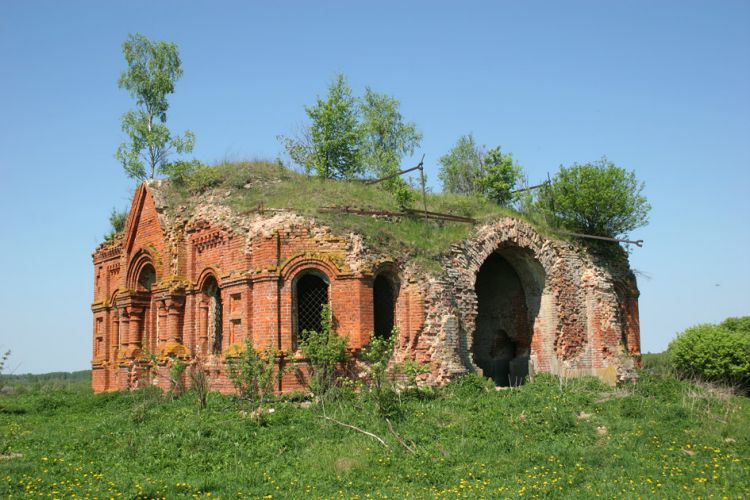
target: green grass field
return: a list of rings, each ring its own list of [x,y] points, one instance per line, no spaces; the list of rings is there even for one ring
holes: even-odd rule
[[[93,395],[82,383],[54,386],[22,384],[15,394],[0,397],[0,498],[39,496],[63,498],[76,497],[170,498],[184,496],[231,498],[469,498],[710,497],[750,498],[750,399],[673,378],[655,357],[648,358],[639,383],[610,389],[593,379],[562,379],[542,375],[520,388],[498,391],[473,375],[437,391],[403,393],[400,404],[401,414],[392,421],[395,432],[411,450],[402,445],[366,397],[348,396],[322,406],[277,400],[261,422],[249,415],[234,398],[211,394],[207,410],[200,411],[192,393],[175,398],[151,390]],[[386,447],[370,436],[323,419],[324,414],[382,437]]]

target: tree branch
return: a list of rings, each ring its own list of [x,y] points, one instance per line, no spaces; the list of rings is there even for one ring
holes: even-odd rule
[[[391,433],[396,439],[405,449],[411,453],[415,453],[415,446],[413,442],[411,447],[396,433],[389,419],[385,418],[388,428]]]
[[[388,446],[383,439],[376,435],[372,433],[352,425],[344,423],[330,417],[324,415],[319,417],[329,421],[330,421],[338,425],[351,429],[369,436],[375,439],[379,442],[385,447],[388,448]]]

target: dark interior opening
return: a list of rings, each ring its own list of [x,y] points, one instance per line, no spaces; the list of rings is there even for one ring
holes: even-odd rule
[[[328,285],[324,279],[314,274],[307,274],[298,279],[296,286],[297,308],[297,333],[301,334],[305,331],[315,331],[320,332],[322,327],[321,318],[323,305],[328,304]]]
[[[527,295],[520,277],[512,265],[498,253],[492,253],[481,267],[478,273],[475,287],[478,303],[478,311],[472,349],[475,364],[482,369],[484,375],[491,379],[499,386],[514,386],[520,384],[528,374],[529,355],[533,323],[530,317],[527,302]]]
[[[150,264],[145,266],[144,266],[139,275],[138,280],[138,287],[149,292],[151,288],[156,280],[156,276],[154,268]]]
[[[395,293],[393,281],[382,275],[378,275],[375,279],[373,284],[374,306],[374,336],[381,338],[389,338],[392,333],[394,325]]]

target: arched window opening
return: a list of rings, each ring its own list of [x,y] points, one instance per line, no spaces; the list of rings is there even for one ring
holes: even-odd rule
[[[209,277],[206,282],[203,288],[203,292],[207,297],[209,302],[207,323],[208,333],[208,341],[211,353],[216,354],[220,354],[222,350],[223,336],[223,328],[221,291],[214,277]]]
[[[156,322],[153,313],[155,309],[153,304],[154,298],[151,292],[152,288],[156,281],[156,275],[154,267],[150,264],[146,264],[141,269],[138,275],[137,286],[144,307],[142,321],[140,327],[139,337],[136,342],[140,347],[154,351],[156,347]]]
[[[118,352],[122,347],[120,330],[119,311],[118,307],[113,305],[112,316],[112,321],[111,330],[113,334],[111,342],[112,346],[118,349]]]
[[[329,286],[326,280],[321,276],[315,273],[307,273],[296,280],[295,290],[296,302],[296,322],[296,334],[297,338],[305,331],[320,331],[322,327],[321,317],[323,306],[329,303],[328,292]]]
[[[153,285],[156,281],[156,274],[154,268],[149,264],[144,266],[139,275],[138,280],[138,286],[140,290],[150,291]]]
[[[373,284],[373,298],[374,302],[373,306],[374,320],[374,336],[381,338],[389,338],[392,333],[394,325],[395,300],[396,296],[395,285],[391,279],[381,274],[376,277]]]

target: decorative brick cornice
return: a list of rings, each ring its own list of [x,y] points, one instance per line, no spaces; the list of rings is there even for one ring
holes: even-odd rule
[[[115,240],[107,241],[98,246],[92,254],[93,261],[97,264],[120,258],[123,250],[122,245],[122,236],[118,236]]]
[[[252,278],[246,275],[231,275],[222,277],[221,284],[221,288],[226,288],[240,286],[246,286],[251,284],[253,280]]]
[[[96,313],[108,310],[111,308],[111,304],[106,300],[98,302],[95,302],[91,304],[91,308],[92,312]]]
[[[281,279],[280,275],[276,273],[264,273],[262,274],[258,274],[249,279],[249,282],[252,283],[271,282],[272,281],[276,282]]]
[[[191,242],[198,253],[205,251],[206,249],[215,248],[224,245],[231,236],[222,230],[215,230],[205,234],[196,235],[191,238]]]

